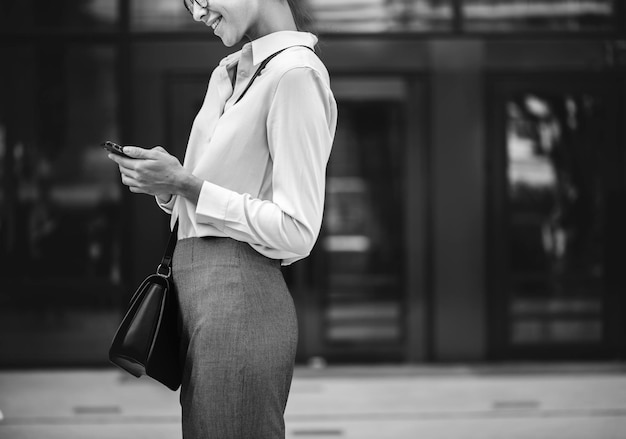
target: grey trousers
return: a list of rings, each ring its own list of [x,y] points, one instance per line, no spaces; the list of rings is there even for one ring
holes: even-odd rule
[[[281,273],[279,261],[266,258],[244,243],[227,238],[188,238],[178,241],[173,260],[173,278],[180,306],[181,358],[183,365],[183,377],[180,398],[182,409],[182,426],[184,439],[276,439],[285,438],[284,413],[292,378],[297,340],[297,323],[294,305]]]

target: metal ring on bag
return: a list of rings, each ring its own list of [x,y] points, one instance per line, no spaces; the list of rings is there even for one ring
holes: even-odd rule
[[[167,275],[166,275],[160,272],[163,266],[163,264],[159,264],[159,265],[157,268],[156,274],[162,277],[167,279],[168,278],[171,276],[171,268],[169,265],[167,268],[168,270]]]

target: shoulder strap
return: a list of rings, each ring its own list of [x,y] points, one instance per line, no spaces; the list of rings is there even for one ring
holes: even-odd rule
[[[163,277],[169,278],[171,274],[171,264],[175,247],[177,240],[178,220],[177,220],[170,234],[166,249],[163,257],[157,269],[156,274]]]
[[[290,46],[286,48],[280,50],[274,53],[269,56],[261,63],[259,67],[251,78],[246,87],[235,103],[235,104],[239,102],[243,97],[251,86],[255,79],[259,76],[261,72],[272,59],[284,51],[290,48],[295,47],[305,47],[313,51],[313,49],[307,46],[299,45],[294,46]]]

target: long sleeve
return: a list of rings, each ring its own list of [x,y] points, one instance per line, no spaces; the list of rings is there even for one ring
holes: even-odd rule
[[[158,196],[155,196],[155,199],[158,206],[165,212],[171,215],[175,204],[176,197],[175,195],[171,195],[169,199],[165,202],[161,200]]]
[[[267,136],[272,162],[271,199],[262,200],[245,193],[237,193],[207,181],[204,182],[196,208],[196,222],[211,224],[226,235],[249,243],[267,256],[292,262],[309,254],[319,233],[323,211],[326,167],[330,153],[336,124],[337,111],[335,101],[326,81],[313,69],[306,67],[298,67],[286,71],[278,82],[267,118]]]

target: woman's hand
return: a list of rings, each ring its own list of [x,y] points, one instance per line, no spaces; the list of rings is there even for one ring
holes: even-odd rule
[[[118,164],[123,184],[129,187],[130,191],[134,193],[141,193],[158,196],[163,199],[167,199],[171,195],[181,195],[196,203],[202,186],[202,181],[196,177],[183,167],[177,158],[169,154],[163,147],[159,146],[149,149],[130,146],[124,146],[123,152],[131,158],[127,158],[113,154],[107,155],[110,159]]]

